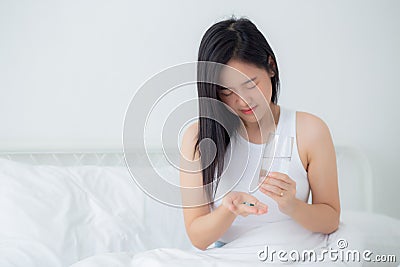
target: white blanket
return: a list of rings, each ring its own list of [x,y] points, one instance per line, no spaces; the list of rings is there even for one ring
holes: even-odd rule
[[[119,266],[123,267],[144,266],[188,266],[192,267],[201,266],[279,266],[288,264],[295,266],[361,266],[362,262],[358,262],[341,260],[340,255],[341,251],[356,250],[362,252],[365,248],[364,236],[352,226],[341,223],[339,229],[330,235],[326,235],[310,232],[304,229],[292,220],[288,220],[280,223],[271,223],[265,226],[252,230],[241,236],[237,239],[220,248],[214,248],[203,251],[198,250],[194,251],[188,251],[172,248],[162,248],[150,250],[136,254],[127,252],[115,254],[111,253],[92,257],[74,264],[70,267],[102,267]],[[315,252],[316,260],[311,256],[311,260],[298,258],[298,255],[303,255],[304,250],[312,250]],[[321,255],[323,249],[338,251],[337,260],[325,253],[325,259],[321,261]],[[347,246],[339,249],[337,241],[342,240],[340,244]],[[278,257],[278,251],[286,251],[286,255],[282,254]],[[277,253],[271,254],[273,250]]]

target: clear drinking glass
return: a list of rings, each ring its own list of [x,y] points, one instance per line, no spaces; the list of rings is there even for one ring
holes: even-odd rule
[[[294,137],[275,134],[271,134],[268,139],[264,147],[264,149],[259,178],[259,183],[262,183],[266,177],[271,171],[276,172],[280,172],[288,175],[289,166],[292,156]]]

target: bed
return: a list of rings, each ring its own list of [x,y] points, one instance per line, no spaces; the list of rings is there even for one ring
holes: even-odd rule
[[[125,165],[123,153],[116,151],[96,151],[92,152],[70,152],[0,153],[0,267],[14,266],[29,267],[33,266],[48,267],[139,266],[131,260],[150,251],[155,257],[149,266],[165,266],[165,257],[179,259],[171,262],[172,267],[191,259],[192,266],[236,266],[234,259],[219,261],[203,256],[208,252],[219,251],[211,245],[206,251],[200,251],[192,246],[184,230],[183,217],[181,209],[163,205],[142,192],[131,177]],[[373,210],[372,187],[373,176],[367,158],[357,149],[350,147],[336,146],[342,210],[341,221],[357,228],[362,233],[365,247],[377,254],[394,256],[400,262],[400,220],[381,214]],[[178,181],[178,171],[162,162],[162,153],[153,150],[150,156],[159,161],[158,170],[166,173]],[[397,262],[363,262],[360,266],[398,266]],[[144,155],[136,155],[139,165]]]

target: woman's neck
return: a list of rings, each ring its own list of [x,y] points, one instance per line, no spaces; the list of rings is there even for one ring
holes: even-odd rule
[[[250,142],[259,144],[263,143],[262,140],[261,132],[260,131],[260,127],[267,130],[262,134],[264,134],[269,131],[275,130],[279,122],[280,112],[280,106],[273,104],[270,106],[272,114],[275,124],[273,128],[271,124],[271,120],[270,116],[266,115],[260,123],[258,122],[253,123],[249,125],[245,125],[245,129],[247,133],[243,133],[243,131],[241,131],[241,135],[250,141]]]

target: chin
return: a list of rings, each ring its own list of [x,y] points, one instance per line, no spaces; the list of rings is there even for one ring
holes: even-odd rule
[[[258,119],[254,116],[250,117],[252,118],[246,117],[247,118],[240,117],[241,120],[245,123],[256,123],[260,121],[262,119],[260,118]]]

